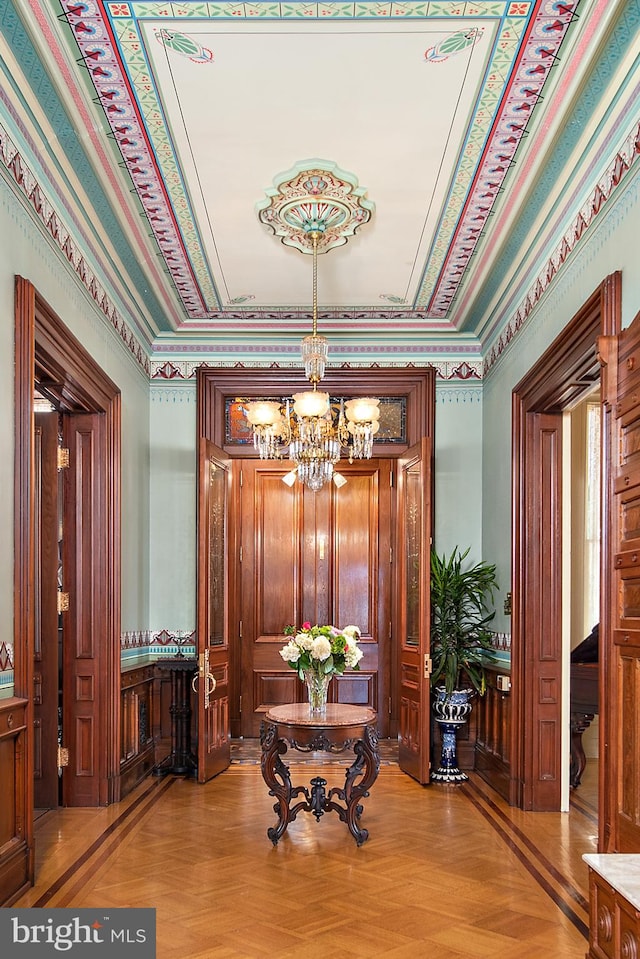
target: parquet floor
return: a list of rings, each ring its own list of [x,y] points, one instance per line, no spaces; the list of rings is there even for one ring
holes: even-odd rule
[[[475,775],[465,784],[422,787],[402,773],[383,748],[380,775],[363,807],[362,823],[370,832],[369,841],[359,848],[337,815],[327,814],[318,821],[303,812],[274,848],[265,831],[277,819],[250,745],[236,752],[231,768],[203,787],[180,778],[147,779],[120,804],[100,809],[58,809],[39,816],[36,828],[37,883],[14,906],[151,907],[157,908],[157,959],[406,959],[496,957],[503,959],[585,959],[588,930],[587,871],[580,856],[596,849],[595,767],[588,766],[581,787],[574,791],[570,814],[526,813],[509,807]],[[326,765],[292,764],[292,781],[306,784],[319,773],[341,786],[343,771],[337,768],[335,782]]]

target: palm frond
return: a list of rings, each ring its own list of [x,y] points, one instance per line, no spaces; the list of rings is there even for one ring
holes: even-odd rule
[[[495,617],[495,610],[491,609],[498,586],[495,565],[483,562],[464,567],[470,549],[461,552],[457,546],[449,556],[440,556],[433,550],[431,556],[431,648],[433,661],[432,686],[444,684],[447,694],[460,687],[463,672],[477,692],[484,693],[485,679],[483,662],[485,651],[492,649],[492,635],[489,625]]]

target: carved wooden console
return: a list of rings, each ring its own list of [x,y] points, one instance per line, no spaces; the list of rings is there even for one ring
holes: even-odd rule
[[[121,705],[120,788],[120,798],[124,797],[153,767],[155,762],[153,730],[152,726],[154,669],[153,664],[146,664],[125,669],[121,676]]]
[[[271,794],[278,799],[273,808],[278,815],[278,823],[266,831],[274,846],[300,811],[311,812],[318,822],[325,812],[336,811],[341,820],[346,823],[357,844],[361,845],[368,839],[368,830],[359,827],[363,799],[367,797],[379,771],[378,737],[376,727],[376,712],[366,707],[329,703],[323,717],[310,716],[308,703],[275,706],[267,712],[261,728],[262,757],[261,762],[262,774]],[[338,755],[351,747],[356,759],[346,771],[344,788],[335,787],[325,790],[328,781],[320,776],[312,778],[309,789],[305,786],[292,786],[289,770],[280,757],[287,752],[288,745],[303,752],[324,751]],[[301,795],[305,797],[291,806],[291,800]]]
[[[174,658],[160,657],[148,658],[121,670],[120,710],[121,720],[119,799],[123,797],[154,768],[161,773],[185,774],[194,772],[197,765],[191,750],[191,743],[196,741],[195,712],[192,707],[191,676],[197,666],[193,658],[179,656]]]
[[[589,888],[590,910],[589,947],[586,959],[638,959],[640,955],[640,854],[587,854],[582,857],[589,867]]]

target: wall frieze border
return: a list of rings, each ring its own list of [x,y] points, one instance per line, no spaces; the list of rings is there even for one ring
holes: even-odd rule
[[[637,123],[602,175],[600,179],[538,274],[531,285],[525,297],[484,360],[483,376],[487,375],[526,323],[532,312],[554,281],[563,266],[575,251],[589,230],[607,209],[618,188],[636,166],[640,153],[640,123]]]
[[[76,278],[85,289],[101,313],[108,321],[142,370],[149,376],[150,372],[149,358],[133,331],[124,319],[77,244],[60,213],[56,209],[4,125],[0,121],[0,169],[26,202],[31,213],[39,222],[47,235],[69,264]]]
[[[398,361],[364,363],[346,362],[327,366],[328,368],[347,370],[398,368],[411,369],[427,365],[436,369],[436,379],[443,381],[482,381],[482,359],[466,360],[431,360],[428,349],[424,353],[424,362],[418,363]],[[290,363],[266,362],[262,363],[226,362],[203,362],[183,360],[167,360],[151,362],[151,379],[154,384],[165,382],[176,383],[182,381],[195,380],[197,370],[201,367],[221,369],[225,368],[255,370],[255,369],[278,370],[300,369],[300,361]]]

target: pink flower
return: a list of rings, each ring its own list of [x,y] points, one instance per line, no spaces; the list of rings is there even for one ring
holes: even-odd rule
[[[311,625],[310,622],[306,622],[302,624],[302,630],[307,630],[311,629]]]

